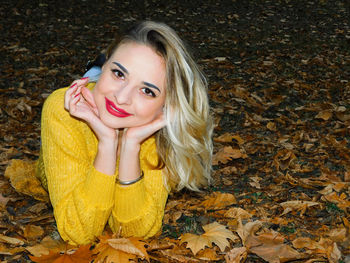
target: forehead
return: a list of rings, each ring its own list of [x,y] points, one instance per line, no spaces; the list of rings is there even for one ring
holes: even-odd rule
[[[142,62],[152,63],[160,65],[165,65],[164,58],[157,53],[153,48],[147,45],[134,42],[127,42],[118,46],[116,50],[112,53],[111,57],[112,61],[114,59],[121,59],[129,63],[139,64]]]
[[[158,86],[164,86],[165,82],[166,74],[166,68],[164,58],[154,51],[154,49],[146,45],[133,42],[128,42],[120,45],[113,53],[110,59],[110,63],[116,62],[123,66],[127,71],[130,77],[138,78],[142,81],[146,81]]]

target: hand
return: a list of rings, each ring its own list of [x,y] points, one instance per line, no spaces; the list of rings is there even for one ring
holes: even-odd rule
[[[100,120],[98,110],[91,92],[86,86],[88,82],[88,78],[84,78],[79,80],[74,81],[68,90],[66,91],[64,105],[66,110],[73,116],[82,120],[86,121],[95,133],[98,138],[100,142],[103,141],[108,141],[108,142],[117,140],[118,136],[117,132],[113,129],[108,127]]]
[[[165,126],[166,124],[165,118],[163,113],[162,113],[152,121],[142,126],[129,128],[125,129],[123,135],[123,145],[125,145],[125,143],[140,144],[146,139],[153,134]]]

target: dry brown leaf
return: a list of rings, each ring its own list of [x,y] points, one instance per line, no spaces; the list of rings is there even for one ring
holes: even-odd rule
[[[12,255],[25,251],[25,248],[23,247],[8,247],[2,244],[0,244],[0,255]]]
[[[244,247],[240,247],[238,248],[234,248],[228,252],[225,256],[225,262],[228,263],[240,263],[243,259],[243,263],[247,257],[248,253],[247,249]]]
[[[276,131],[277,129],[276,124],[273,122],[268,122],[266,126],[268,130],[269,129],[271,131]]]
[[[327,234],[328,237],[332,240],[336,242],[341,242],[345,241],[345,240],[347,236],[347,232],[346,228],[342,227],[343,228],[335,228],[330,230]]]
[[[199,206],[201,206],[206,207],[204,208],[208,210],[211,209],[222,209],[226,207],[237,203],[235,196],[229,193],[214,192],[208,199],[202,202]]]
[[[30,240],[32,240],[42,236],[44,233],[44,231],[42,227],[28,224],[29,225],[26,225],[23,231],[23,233],[24,237]]]
[[[289,201],[281,203],[279,204],[282,206],[284,210],[282,214],[283,215],[284,215],[292,211],[296,211],[305,209],[312,206],[320,205],[320,203],[316,202],[308,201],[296,200],[294,201]]]
[[[250,177],[250,180],[253,181],[248,183],[253,187],[258,188],[256,189],[261,189],[260,183],[259,182],[263,179],[257,176],[253,177]]]
[[[203,250],[200,250],[196,256],[198,258],[201,260],[208,261],[212,262],[220,259],[220,258],[214,249],[211,249],[207,248]]]
[[[330,261],[328,262],[337,263],[340,258],[341,258],[341,254],[335,242],[330,239],[325,238],[321,238],[319,242],[314,241],[307,237],[301,237],[301,238],[294,239],[292,243],[294,247],[299,249],[302,248],[306,248],[310,250],[310,253],[317,255],[318,254],[322,254]]]
[[[226,211],[224,215],[225,217],[234,218],[239,219],[237,218],[244,219],[248,219],[252,217],[252,215],[248,213],[248,212],[241,208],[233,207]]]
[[[93,260],[93,255],[91,250],[90,249],[90,245],[83,245],[76,249],[70,249],[63,252],[52,251],[47,255],[43,255],[39,257],[29,256],[32,261],[39,263],[86,263],[91,262],[92,258]]]
[[[235,139],[239,145],[244,144],[245,141],[238,135],[234,135],[230,133],[224,133],[224,134],[218,137],[214,138],[214,141],[223,143],[228,142],[232,142],[232,139]]]
[[[344,210],[346,210],[349,206],[350,208],[350,201],[346,200],[347,198],[346,194],[344,193],[342,193],[339,197],[336,192],[332,192],[331,194],[323,196],[322,199],[330,202],[333,203],[337,204],[338,207]]]
[[[35,177],[35,166],[34,162],[26,161],[19,160],[13,159],[9,165],[6,169],[5,173],[5,177],[9,178],[12,185],[16,191],[24,194],[29,195],[38,200],[47,202],[49,201],[48,194],[42,186],[40,181]]]
[[[244,153],[242,153],[240,149],[235,149],[230,146],[225,146],[227,147],[220,148],[218,152],[213,156],[213,160],[212,163],[213,165],[217,165],[220,163],[225,164],[229,161],[233,159],[244,158],[242,159],[249,157]]]
[[[283,150],[279,150],[275,156],[273,162],[277,170],[282,169],[280,170],[284,170],[286,169],[297,159],[294,153],[290,150],[286,149],[281,149]]]
[[[254,234],[256,232],[261,228],[263,223],[261,221],[257,221],[249,222],[244,225],[242,223],[240,219],[239,221],[239,225],[236,231],[240,238],[241,238],[243,245],[245,245],[246,241],[249,236]]]
[[[325,121],[329,120],[332,116],[332,112],[328,110],[325,110],[320,112],[314,117],[318,119],[323,119]]]
[[[149,262],[149,257],[146,250],[144,246],[145,242],[141,241],[140,239],[131,237],[132,238],[112,238],[108,235],[99,237],[99,242],[94,249],[94,253],[98,254],[94,262],[102,262],[106,263],[113,262],[129,262],[129,259],[136,259],[139,255],[139,257],[147,259]]]
[[[17,238],[10,237],[0,234],[0,242],[1,242],[13,245],[23,245],[24,243],[23,241]]]
[[[144,242],[139,239],[134,237],[129,237],[131,238],[124,238],[110,239],[106,242],[115,249],[120,250],[127,253],[134,254],[141,257],[141,258],[145,258],[149,261],[148,255],[144,245],[145,245],[145,242]]]
[[[55,240],[50,237],[51,236],[47,236],[42,239],[41,243],[34,246],[30,246],[26,247],[26,250],[36,257],[40,257],[42,255],[47,255],[51,252],[63,252],[69,249],[73,248],[73,246],[69,245],[62,240]]]
[[[216,222],[203,226],[205,233],[201,235],[197,235],[188,233],[185,234],[180,237],[182,243],[188,242],[186,248],[190,248],[194,255],[196,255],[198,251],[207,247],[211,247],[212,243],[216,244],[222,252],[229,244],[228,239],[235,240],[236,236],[229,230],[224,226]]]

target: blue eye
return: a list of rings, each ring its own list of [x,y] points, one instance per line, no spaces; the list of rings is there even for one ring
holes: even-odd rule
[[[150,88],[146,87],[141,89],[144,94],[148,96],[155,97],[156,97],[156,95]]]
[[[117,69],[112,69],[112,71],[116,76],[116,77],[120,79],[124,79],[124,77],[125,77],[123,72]]]

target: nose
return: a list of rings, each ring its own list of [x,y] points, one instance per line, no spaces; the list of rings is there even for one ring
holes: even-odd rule
[[[125,84],[117,89],[114,93],[114,95],[118,104],[120,105],[124,104],[129,105],[132,103],[133,87],[130,83],[125,83]]]

